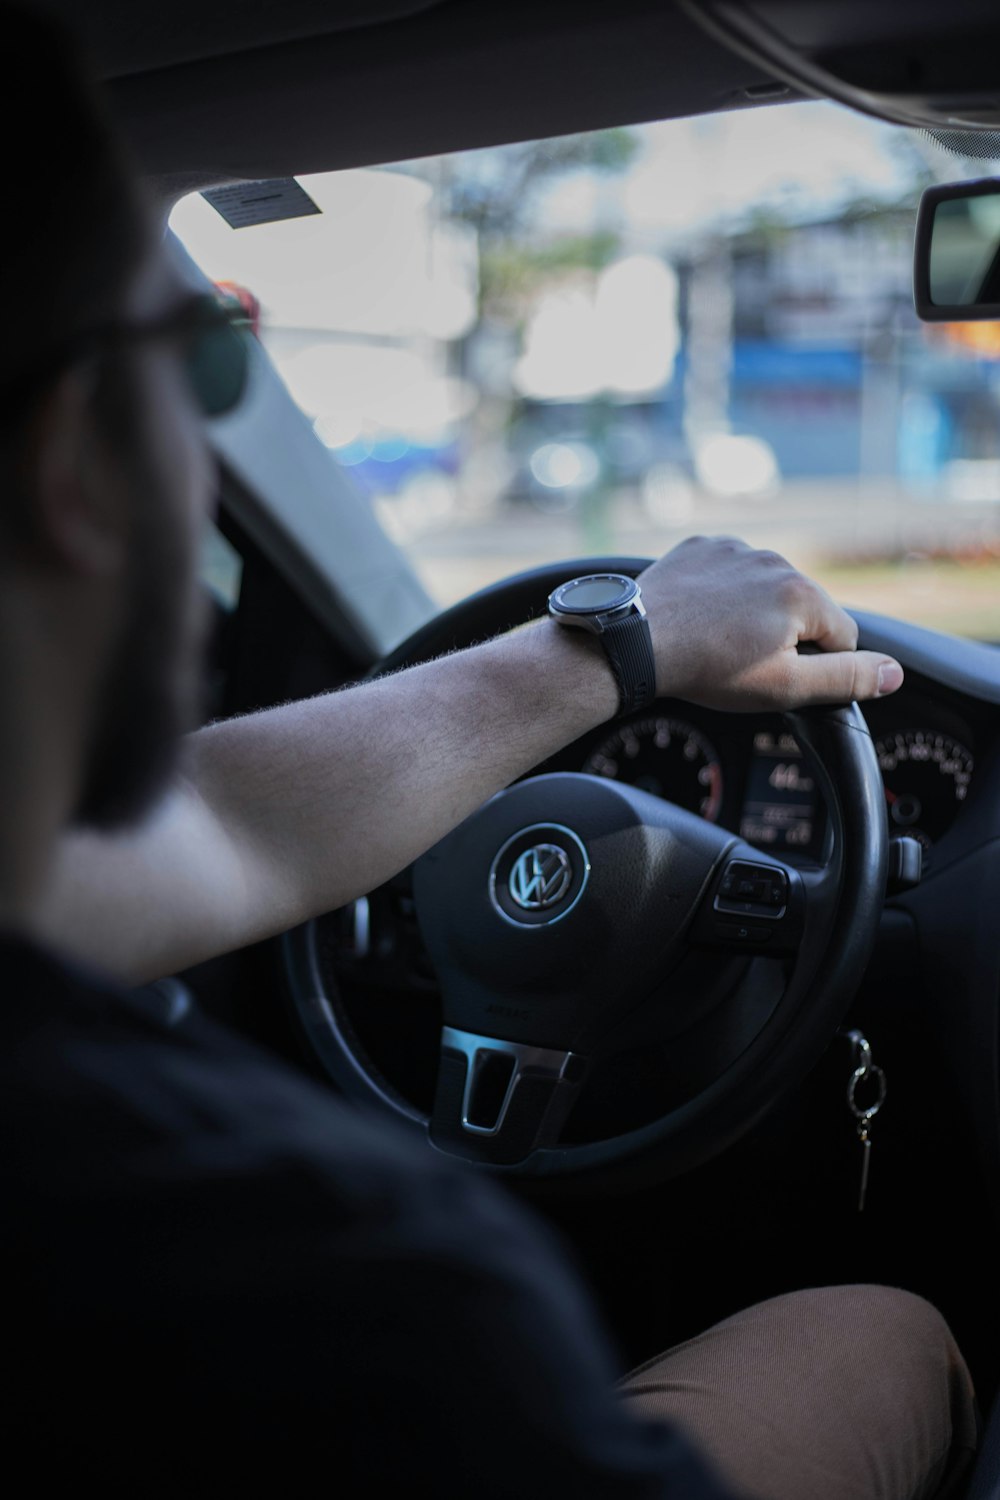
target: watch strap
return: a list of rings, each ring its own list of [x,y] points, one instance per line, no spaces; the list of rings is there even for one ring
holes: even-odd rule
[[[644,613],[633,613],[605,627],[599,637],[615,678],[619,693],[619,713],[623,715],[647,706],[654,700],[656,679],[655,660],[648,620]]]

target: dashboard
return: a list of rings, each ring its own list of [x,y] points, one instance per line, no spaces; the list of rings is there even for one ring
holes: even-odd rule
[[[545,770],[577,771],[619,780],[673,802],[742,837],[753,846],[795,863],[821,863],[829,818],[820,782],[785,720],[775,715],[738,716],[715,712],[677,701],[659,700],[649,708],[588,735],[546,763]],[[946,839],[972,793],[983,728],[955,708],[955,698],[905,687],[891,699],[862,706],[874,741],[883,779],[889,837],[910,836],[922,845],[925,871],[932,867],[937,846]]]

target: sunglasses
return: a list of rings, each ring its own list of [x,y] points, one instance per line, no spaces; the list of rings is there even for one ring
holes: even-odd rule
[[[161,318],[142,323],[110,325],[94,334],[95,341],[128,344],[156,340],[176,340],[180,348],[183,367],[192,394],[204,417],[219,417],[234,410],[244,395],[249,374],[250,328],[249,320],[240,305],[223,303],[212,292],[192,296]]]
[[[32,397],[61,370],[105,346],[127,346],[149,341],[166,340],[176,341],[193,399],[205,417],[219,417],[234,410],[242,399],[248,382],[251,332],[249,320],[239,305],[223,303],[214,293],[193,294],[164,316],[141,323],[113,322],[74,335],[18,379],[14,399],[18,406]]]

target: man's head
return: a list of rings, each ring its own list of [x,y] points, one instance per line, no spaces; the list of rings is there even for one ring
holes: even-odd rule
[[[41,775],[32,787],[32,761],[48,766],[50,788],[58,759],[60,816],[104,827],[139,815],[161,787],[194,709],[201,613],[194,578],[194,555],[213,481],[200,421],[182,363],[190,332],[174,314],[191,301],[168,265],[124,153],[69,44],[33,18],[0,4],[5,51],[20,84],[0,107],[7,117],[6,140],[46,142],[46,158],[14,161],[14,197],[27,211],[3,239],[5,326],[0,352],[0,688],[5,729],[0,728],[0,762],[8,771],[24,766],[25,796],[43,795]]]

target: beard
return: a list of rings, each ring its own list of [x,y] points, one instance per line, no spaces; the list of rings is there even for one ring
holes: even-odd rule
[[[198,723],[202,701],[203,600],[195,580],[195,543],[188,520],[181,514],[151,465],[132,463],[131,490],[137,501],[121,623],[95,702],[93,730],[84,763],[77,803],[72,821],[75,826],[107,831],[139,822],[164,794],[178,763],[183,735]]]

